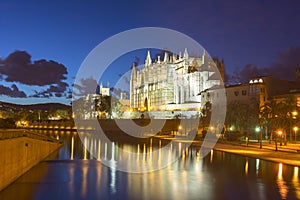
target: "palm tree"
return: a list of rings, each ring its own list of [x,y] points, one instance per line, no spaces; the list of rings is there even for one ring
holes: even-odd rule
[[[285,130],[288,124],[287,116],[288,110],[286,102],[283,101],[279,102],[274,101],[276,100],[272,100],[263,106],[262,106],[260,110],[260,118],[261,120],[271,132],[270,139],[270,144],[273,138],[273,133],[276,133],[279,129],[281,130]],[[286,131],[282,131],[284,132],[284,138],[286,144]]]

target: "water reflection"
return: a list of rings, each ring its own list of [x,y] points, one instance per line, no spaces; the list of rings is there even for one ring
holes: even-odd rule
[[[256,174],[258,175],[260,163],[260,160],[258,159],[256,159]]]
[[[74,136],[72,136],[71,145],[71,155],[70,159],[73,160],[74,158]]]
[[[65,146],[61,148],[56,159],[43,162],[13,184],[0,194],[0,199],[19,199],[30,196],[34,199],[188,199],[285,199],[293,199],[300,198],[298,167],[294,167],[221,152],[212,150],[204,159],[200,155],[200,148],[196,146],[188,148],[182,143],[175,144],[165,151],[159,150],[159,146],[164,147],[165,141],[157,139],[150,139],[138,144],[118,143],[114,142],[110,145],[104,141],[86,136],[82,144],[76,133],[58,132],[53,132],[53,136],[59,135],[64,141]],[[179,156],[182,155],[180,159],[162,170],[139,174],[121,172],[116,169],[117,161],[122,160],[135,161],[127,163],[128,167],[135,165],[138,159],[145,165],[151,166],[151,162],[161,162],[156,158]],[[128,158],[117,149],[130,152],[135,152],[136,156],[129,154]],[[86,146],[90,146],[97,153],[93,158]],[[100,160],[106,160],[111,168],[101,164]],[[157,152],[157,157],[153,156],[152,152]]]
[[[279,189],[279,193],[280,193],[282,199],[286,199],[288,191],[288,189],[285,181],[284,180],[282,175],[283,165],[281,162],[279,165],[277,180],[277,184]]]
[[[87,196],[87,190],[88,178],[87,176],[89,168],[88,165],[83,165],[82,168],[82,177],[81,192],[81,196]]]
[[[101,150],[101,142],[99,138],[98,143],[98,154],[97,159],[100,160]]]
[[[249,166],[248,167],[249,162],[248,164],[248,158],[246,158],[245,169],[245,173],[246,177],[248,174],[248,170]]]
[[[294,167],[294,172],[292,181],[294,188],[296,188],[295,194],[296,192],[297,199],[300,199],[300,189],[299,180],[298,173],[299,167]]]

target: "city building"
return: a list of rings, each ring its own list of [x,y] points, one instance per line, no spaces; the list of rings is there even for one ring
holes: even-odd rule
[[[223,85],[224,71],[224,61],[215,63],[214,60],[207,56],[204,50],[202,57],[189,56],[187,48],[182,55],[169,54],[165,52],[163,60],[158,56],[153,63],[152,61],[149,50],[144,64],[139,70],[134,64],[132,68],[130,83],[130,106],[133,110],[157,112],[164,112],[161,114],[166,116],[166,112],[172,112],[184,110],[189,111],[194,111],[199,112],[201,103],[201,96],[198,94],[207,89],[217,85]]]
[[[235,102],[239,102],[247,104],[252,102],[256,102],[261,107],[266,103],[272,101],[270,100],[275,100],[276,102],[285,101],[289,98],[293,99],[297,102],[297,106],[300,106],[300,71],[298,68],[296,71],[296,81],[283,80],[275,78],[272,76],[264,76],[251,78],[248,82],[244,84],[228,85],[225,87],[226,91],[227,103],[228,104]],[[207,89],[200,94],[202,99],[202,106],[208,101],[212,103],[213,97],[217,97],[219,92],[220,92],[218,87],[212,87]]]
[[[127,96],[126,92],[122,92],[120,93],[120,97],[119,101],[122,106],[121,109],[122,112],[125,112],[130,110],[130,101],[127,97]]]
[[[100,90],[99,91],[100,95],[105,96],[110,96],[110,88],[108,87],[103,87],[103,85],[101,82],[100,86]]]
[[[101,104],[101,97],[110,96],[110,88],[108,87],[103,87],[103,86],[102,82],[97,88],[98,88],[96,93],[94,94],[88,94],[74,102],[74,103],[79,102],[81,103],[78,104],[82,106],[75,107],[78,109],[82,109],[82,111],[81,112],[77,112],[77,118],[88,119],[100,117],[100,115],[105,115],[108,113],[99,113],[96,108]],[[84,105],[89,105],[89,107],[84,107]],[[82,100],[84,103],[81,102]],[[75,114],[74,112],[73,115]]]

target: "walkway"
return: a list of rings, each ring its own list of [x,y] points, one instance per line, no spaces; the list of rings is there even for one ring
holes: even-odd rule
[[[278,142],[277,150],[276,152],[274,143],[270,144],[267,142],[263,142],[261,150],[259,142],[250,142],[247,147],[246,142],[217,142],[214,148],[216,150],[242,155],[248,157],[252,157],[270,161],[275,162],[296,166],[300,166],[300,143],[290,143],[288,142],[286,146],[284,145],[280,146],[280,143]],[[169,136],[163,136],[159,135],[154,137],[169,140],[174,138]],[[202,141],[197,141],[193,141],[193,145],[197,145],[201,146]],[[184,142],[184,140],[176,139],[179,142]]]

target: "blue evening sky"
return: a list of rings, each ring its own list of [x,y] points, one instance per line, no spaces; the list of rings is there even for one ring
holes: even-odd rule
[[[241,68],[250,63],[262,67],[268,67],[275,61],[277,53],[284,51],[291,47],[300,45],[300,16],[299,12],[300,0],[255,0],[249,1],[231,0],[227,1],[219,0],[201,1],[203,0],[186,1],[182,0],[122,1],[85,1],[81,0],[65,1],[54,0],[48,1],[30,1],[1,0],[0,5],[0,58],[4,59],[11,53],[17,50],[29,52],[32,61],[42,59],[53,60],[64,65],[68,70],[67,83],[71,86],[78,69],[89,52],[102,41],[120,32],[130,29],[141,27],[161,27],[173,29],[191,37],[201,44],[212,56],[225,57],[226,72],[230,73],[236,68]],[[107,79],[103,82],[109,81],[113,82],[117,80],[118,75],[128,71],[135,56],[131,54],[128,58],[121,62],[115,62],[113,70],[107,74]],[[70,101],[63,97],[57,98],[16,98],[0,95],[0,101],[19,103],[59,102],[66,103]],[[28,95],[35,91],[43,90],[47,86],[29,86],[15,82],[16,86]],[[14,83],[0,79],[0,84],[9,87]],[[139,54],[139,58],[142,63],[146,55]]]

